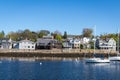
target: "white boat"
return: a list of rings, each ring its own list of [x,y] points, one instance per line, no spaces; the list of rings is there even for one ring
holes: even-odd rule
[[[109,63],[111,61],[109,59],[99,58],[97,58],[94,56],[94,58],[85,58],[85,62],[88,63]],[[94,54],[95,54],[95,40],[94,42]],[[94,30],[94,32],[95,32],[95,31]]]
[[[114,57],[109,57],[109,60],[112,61],[120,61],[120,56],[112,56]]]
[[[119,29],[118,31],[118,39],[117,52],[117,56],[109,57],[109,60],[112,61],[120,61],[119,50]]]
[[[104,59],[100,58],[87,58],[89,59],[85,59],[86,63],[109,63],[110,61],[111,60],[107,59],[102,58]]]

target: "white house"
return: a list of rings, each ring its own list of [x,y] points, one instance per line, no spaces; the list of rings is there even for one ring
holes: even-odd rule
[[[88,44],[90,42],[90,38],[85,37],[81,39],[82,44]]]
[[[112,38],[108,38],[110,39],[103,40],[97,39],[96,42],[96,47],[99,49],[107,49],[114,50],[115,52],[116,48],[116,41]]]
[[[21,41],[20,41],[15,44],[14,43],[14,48],[20,49],[24,49],[33,50],[35,49],[35,43],[29,40],[23,40]]]
[[[80,48],[80,40],[78,39],[74,39],[70,40],[71,45],[72,43],[72,48]]]

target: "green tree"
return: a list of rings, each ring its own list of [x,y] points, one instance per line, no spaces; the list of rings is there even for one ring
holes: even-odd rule
[[[4,31],[1,31],[0,34],[0,38],[4,38],[5,35]]]
[[[8,33],[6,37],[9,38],[13,39],[11,40],[17,41],[19,36],[18,35],[16,32],[12,32]]]
[[[55,39],[59,41],[62,41],[62,39],[61,35],[56,35],[56,38]]]
[[[67,32],[65,30],[63,37],[65,39],[67,39]]]
[[[39,32],[38,35],[39,38],[43,38],[41,37],[45,36],[47,35],[41,32]]]
[[[41,38],[44,36],[48,36],[46,35],[50,34],[50,31],[46,30],[40,30],[42,31],[38,32],[38,37]]]
[[[81,43],[80,45],[80,49],[83,49],[83,45]]]
[[[91,47],[91,49],[94,49],[94,43],[95,42],[91,41],[89,43]]]
[[[32,34],[31,40],[34,42],[36,42],[38,37],[38,34],[37,33],[33,31]]]
[[[25,31],[19,30],[16,32],[11,32],[7,34],[7,38],[11,38],[13,40],[18,41],[26,39],[34,41],[36,41],[38,37],[38,34],[36,32],[32,32],[28,29],[23,30]]]

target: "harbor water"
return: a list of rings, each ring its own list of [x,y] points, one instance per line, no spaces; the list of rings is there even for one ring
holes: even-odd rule
[[[4,60],[4,59],[0,61],[0,80],[120,80],[120,62],[101,63],[85,63],[84,60],[59,60],[54,61],[50,60],[30,61],[26,61],[22,60],[21,61],[17,60]]]

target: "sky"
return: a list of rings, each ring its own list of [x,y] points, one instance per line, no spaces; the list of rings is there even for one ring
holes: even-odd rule
[[[12,31],[15,31],[13,32],[20,30],[30,29],[31,31],[48,30],[51,32],[53,32],[57,30],[63,33],[65,31],[69,34],[79,35],[82,34],[82,30],[85,28],[89,28],[93,29],[95,25],[96,27],[96,33],[97,35],[104,34],[113,33],[117,33],[117,30],[120,26],[120,0],[0,0],[0,31],[2,31],[3,30],[6,34]]]

